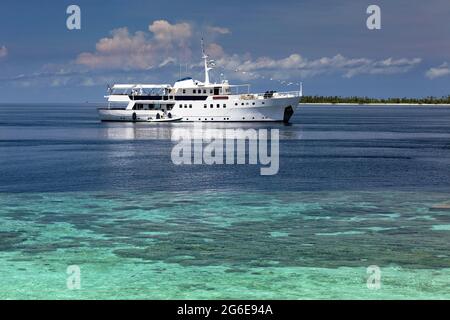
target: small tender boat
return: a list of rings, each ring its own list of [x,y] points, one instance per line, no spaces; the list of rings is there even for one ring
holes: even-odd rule
[[[177,122],[182,120],[182,117],[163,118],[158,119],[150,117],[147,121],[148,122]]]
[[[134,109],[121,109],[117,108],[113,109],[97,109],[103,121],[115,121],[138,122],[169,122],[178,121],[182,120],[182,117],[177,116],[167,109],[166,105],[159,105],[156,109],[153,105],[152,108],[140,108],[136,110]]]

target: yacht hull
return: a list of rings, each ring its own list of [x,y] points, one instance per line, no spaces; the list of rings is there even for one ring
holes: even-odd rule
[[[205,103],[197,101],[183,101],[183,103],[175,103],[171,112],[174,118],[182,118],[178,121],[187,122],[285,122],[289,122],[296,110],[299,100],[297,96],[293,98],[288,98],[266,99],[263,104],[250,102],[239,103],[237,107],[234,103],[215,102]],[[155,119],[155,111],[145,110],[115,109],[98,109],[101,121],[143,122]]]

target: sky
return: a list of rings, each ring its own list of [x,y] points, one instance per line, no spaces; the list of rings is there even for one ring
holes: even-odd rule
[[[108,83],[173,83],[180,77],[190,76],[203,81],[200,40],[204,37],[206,50],[217,66],[212,72],[212,80],[219,81],[226,79],[235,84],[250,83],[255,93],[268,90],[287,91],[298,90],[298,83],[303,82],[305,95],[326,95],[388,97],[414,97],[450,95],[450,0],[334,0],[227,1],[91,0],[42,0],[38,1],[2,0],[0,4],[0,102],[103,102]],[[69,5],[77,5],[81,11],[81,30],[68,30],[66,22],[70,15],[66,12]],[[366,13],[369,5],[378,5],[381,11],[381,29],[369,30],[366,23],[371,14]]]

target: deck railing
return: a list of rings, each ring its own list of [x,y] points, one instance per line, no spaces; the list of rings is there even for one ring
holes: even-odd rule
[[[302,95],[300,91],[296,91],[276,92],[270,92],[269,90],[269,92],[253,94],[253,96],[255,96],[258,98],[276,98],[295,97],[299,97],[299,99]]]

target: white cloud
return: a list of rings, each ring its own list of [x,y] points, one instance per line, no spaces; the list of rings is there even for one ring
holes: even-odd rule
[[[207,26],[206,29],[209,33],[225,34],[229,34],[231,33],[230,29],[222,27]]]
[[[444,63],[437,67],[431,68],[427,71],[425,75],[430,79],[434,79],[436,78],[445,76],[450,75],[450,67],[449,63],[445,62]]]
[[[171,24],[164,20],[159,20],[153,22],[148,28],[151,34],[139,30],[132,35],[126,27],[113,30],[110,37],[103,38],[98,41],[96,45],[96,51],[92,53],[88,52],[81,53],[76,59],[76,63],[94,69],[114,69],[141,70],[150,69],[176,61],[177,56],[190,57],[189,40],[192,36],[192,27],[187,23]]]
[[[363,63],[359,66],[354,68],[350,66],[343,76],[349,78],[359,74],[380,75],[387,75],[394,74],[405,73],[409,71],[413,68],[421,63],[423,59],[417,58],[408,59],[406,58],[401,58],[397,59],[389,58],[384,60],[374,61],[369,59],[365,59]]]
[[[146,70],[163,67],[171,64],[176,65],[178,61],[188,61],[192,59],[192,53],[190,47],[194,33],[196,34],[201,33],[191,24],[186,22],[173,24],[165,20],[158,20],[151,23],[148,27],[148,32],[140,31],[132,33],[125,27],[116,29],[110,32],[110,36],[100,39],[96,44],[94,52],[84,52],[78,55],[75,61],[76,64],[87,67],[92,70],[98,69],[121,70]],[[213,26],[207,26],[203,29],[213,38],[218,35],[227,34],[231,31],[226,28]],[[223,51],[221,47],[211,43],[208,48],[212,55],[222,55]]]
[[[8,50],[6,46],[1,46],[0,49],[0,59],[5,58],[8,54]]]
[[[367,58],[349,58],[339,54],[331,57],[323,57],[315,59],[308,59],[297,53],[292,54],[284,58],[279,59],[275,59],[268,57],[261,57],[254,59],[248,56],[244,57],[235,54],[231,55],[227,55],[219,45],[214,44],[213,50],[219,57],[217,61],[218,65],[229,71],[234,71],[238,78],[245,79],[273,77],[278,79],[303,78],[325,74],[340,74],[344,77],[349,78],[359,75],[366,74],[372,75],[383,74],[387,75],[407,72],[412,68],[420,64],[422,60],[418,58],[407,59],[407,58],[375,60]]]
[[[173,44],[177,44],[181,46],[185,45],[187,41],[192,35],[192,28],[190,24],[186,23],[175,24],[173,25],[168,22],[164,20],[159,20],[153,22],[149,27],[149,31],[151,31],[154,35],[155,40],[170,47]]]

